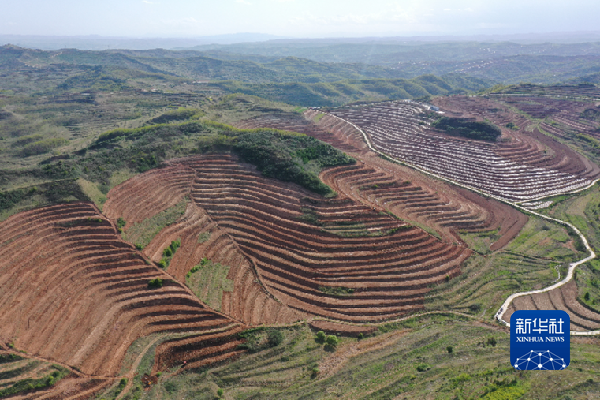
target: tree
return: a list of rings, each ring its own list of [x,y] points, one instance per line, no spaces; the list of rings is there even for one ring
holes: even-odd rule
[[[446,348],[448,353],[451,354],[453,354],[453,346],[447,346],[447,348]]]
[[[317,342],[322,343],[324,343],[326,339],[326,334],[322,331],[318,331],[316,335],[316,338]]]
[[[338,343],[338,338],[334,335],[328,335],[325,340],[327,344],[328,345],[332,347],[336,347]]]
[[[163,285],[163,280],[159,278],[155,278],[157,279],[153,279],[148,282],[148,287],[151,288],[161,288]]]
[[[283,342],[284,338],[283,334],[280,330],[272,329],[267,332],[268,339],[268,343],[270,347],[275,347],[279,345]]]

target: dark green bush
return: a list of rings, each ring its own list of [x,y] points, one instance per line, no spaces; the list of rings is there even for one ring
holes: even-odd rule
[[[326,336],[325,332],[321,331],[318,331],[316,335],[316,341],[320,343],[324,343],[326,339]]]
[[[268,344],[271,347],[275,347],[279,345],[283,342],[284,338],[283,334],[280,330],[272,329],[268,331],[267,330]]]
[[[162,288],[163,284],[163,280],[159,278],[157,278],[150,280],[148,283],[148,288],[153,289],[158,288]]]
[[[326,344],[332,347],[336,347],[337,346],[339,341],[337,337],[334,335],[328,335],[325,340]]]
[[[501,130],[495,125],[489,122],[475,121],[470,119],[443,117],[432,123],[435,128],[445,131],[447,134],[455,136],[462,136],[470,139],[492,141],[496,141],[501,135]]]

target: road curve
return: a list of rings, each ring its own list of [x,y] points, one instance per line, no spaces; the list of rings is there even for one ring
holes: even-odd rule
[[[579,235],[589,254],[586,258],[570,264],[567,275],[562,281],[543,289],[526,292],[516,293],[509,296],[495,315],[496,320],[510,328],[510,323],[506,322],[502,317],[514,299],[523,296],[550,291],[567,283],[573,278],[575,268],[580,265],[595,258],[596,254],[590,246],[587,239],[575,226],[568,222],[553,218],[525,208],[518,204],[490,194],[475,188],[460,183],[435,174],[415,165],[394,158],[389,155],[374,148],[367,134],[355,124],[334,115],[327,113],[329,115],[350,125],[362,134],[365,141],[369,149],[394,161],[400,164],[408,166],[422,173],[435,178],[469,190],[480,194],[512,206],[522,211],[566,226],[570,228]],[[571,331],[571,335],[578,336],[585,336],[600,335],[600,330],[594,331]],[[597,183],[600,179],[597,179],[587,186],[576,190],[562,193],[563,194],[574,194],[588,189]],[[545,198],[534,199],[541,200]]]

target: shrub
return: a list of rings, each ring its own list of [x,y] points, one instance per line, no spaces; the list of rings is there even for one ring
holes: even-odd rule
[[[174,254],[181,245],[181,241],[180,240],[176,240],[171,242],[170,248],[173,254]]]
[[[497,342],[495,338],[493,337],[491,337],[487,339],[487,345],[494,346],[496,346]]]
[[[218,397],[221,398],[223,396],[224,392],[222,388],[219,388],[217,392]]]
[[[122,228],[126,225],[126,221],[122,218],[118,218],[117,221],[117,226],[118,228]]]
[[[163,285],[163,280],[159,278],[155,278],[157,279],[153,279],[148,282],[148,287],[151,288],[161,288]]]
[[[170,247],[168,247],[163,250],[163,256],[170,257],[173,255],[173,252]]]
[[[447,348],[446,349],[449,354],[453,354],[453,346],[447,346]]]
[[[311,378],[313,379],[317,377],[320,371],[319,370],[317,367],[315,367],[311,369]]]
[[[584,296],[584,300],[586,301],[590,301],[591,297],[589,292],[586,292]]]
[[[144,246],[140,244],[136,244],[135,246],[137,250],[141,250],[139,251],[143,250]]]
[[[336,347],[337,346],[339,341],[337,337],[334,335],[328,335],[325,340],[326,344],[332,347]]]
[[[316,341],[320,343],[324,343],[326,339],[326,334],[322,331],[318,331],[316,335]]]
[[[501,136],[501,129],[489,122],[483,122],[462,118],[455,118],[443,117],[431,124],[438,129],[444,130],[447,134],[455,136],[462,136],[471,139],[479,140],[494,141]]]
[[[268,345],[271,347],[275,347],[279,345],[283,342],[284,338],[283,334],[280,330],[272,329],[267,332],[268,340]]]
[[[416,368],[418,372],[423,372],[427,371],[432,368],[427,364],[423,363],[421,363],[417,365]]]
[[[359,332],[358,339],[358,340],[362,340],[364,338],[364,334],[361,332],[360,334]]]
[[[166,382],[164,386],[166,391],[169,393],[173,393],[177,392],[178,388],[176,384],[172,382]]]

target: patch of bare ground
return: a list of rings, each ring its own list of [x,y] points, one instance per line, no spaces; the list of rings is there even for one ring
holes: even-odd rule
[[[319,364],[319,371],[318,378],[323,379],[332,376],[347,364],[352,358],[368,352],[376,351],[386,347],[391,346],[407,334],[410,330],[392,331],[391,332],[371,338],[366,339],[353,343],[349,343],[342,346],[329,356],[323,359]]]
[[[155,266],[150,265],[129,245],[121,241],[114,226],[90,203],[73,203],[43,208],[18,214],[3,222],[0,231],[0,254],[7,262],[0,266],[0,308],[6,311],[0,315],[2,337],[7,338],[16,347],[36,356],[74,367],[90,379],[118,375],[125,352],[136,339],[156,332],[205,331],[232,325],[235,321],[202,305],[190,291]],[[153,288],[148,285],[150,279],[163,279],[163,287]],[[189,346],[203,346],[201,337]],[[223,358],[229,354],[223,350]],[[226,328],[222,335],[228,336]]]

